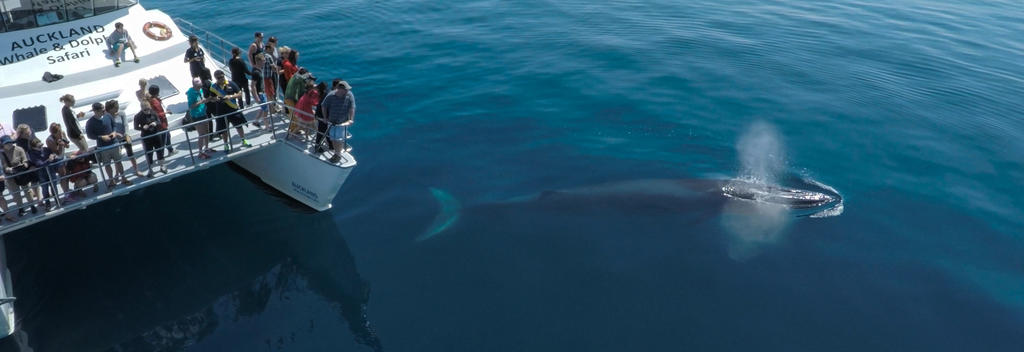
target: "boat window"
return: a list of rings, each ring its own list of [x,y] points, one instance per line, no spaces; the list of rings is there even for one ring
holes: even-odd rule
[[[0,2],[3,7],[3,20],[6,28],[10,31],[36,27],[35,11],[30,0],[4,0]]]
[[[96,14],[100,14],[112,11],[117,9],[117,4],[118,0],[95,0],[93,1],[95,12]]]
[[[34,131],[45,131],[48,127],[46,115],[46,110],[44,106],[37,106],[29,108],[15,110],[13,113],[13,122],[14,126],[21,124],[27,124]]]
[[[75,20],[93,16],[94,14],[93,8],[91,0],[64,0],[67,15],[71,20]]]
[[[137,4],[138,0],[0,0],[0,13],[4,19],[0,23],[0,32],[11,31],[37,27],[57,23],[80,19],[132,6]]]

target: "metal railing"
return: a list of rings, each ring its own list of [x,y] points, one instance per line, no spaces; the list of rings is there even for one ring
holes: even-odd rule
[[[35,173],[39,174],[39,180],[22,186],[9,183],[7,195],[0,196],[0,203],[7,207],[4,215],[17,221],[32,207],[41,208],[43,214],[30,218],[43,218],[48,213],[57,212],[112,193],[127,193],[155,182],[162,182],[177,175],[231,160],[230,154],[221,154],[206,160],[199,157],[198,142],[203,137],[210,139],[227,132],[229,136],[218,143],[208,142],[210,147],[225,147],[240,154],[279,142],[328,163],[321,154],[317,152],[316,135],[329,141],[329,136],[314,129],[307,128],[292,130],[293,120],[284,112],[288,111],[317,119],[306,112],[272,101],[253,105],[222,115],[209,117],[143,136],[129,142],[122,140],[101,148],[91,148],[85,152],[77,151],[60,160],[19,172],[3,175],[8,180]],[[99,162],[99,154],[113,148],[123,148],[127,144],[142,146],[149,138],[164,138],[179,129],[184,136],[184,140],[171,139],[171,143],[160,148],[172,147],[187,150],[187,156],[167,158],[166,163],[179,163],[175,165],[163,165],[174,169],[165,175],[144,178],[132,175],[125,167],[120,175],[115,172],[114,180],[104,172],[103,168],[120,165],[132,158],[145,158],[146,153],[155,153],[160,147],[147,152],[144,148],[132,148],[141,151],[129,156],[122,153],[121,157],[104,163]],[[230,130],[234,128],[245,128],[264,121],[269,122],[269,131],[250,130],[249,133],[271,133],[270,138],[247,147],[232,143]],[[211,128],[209,133],[201,134],[191,130],[201,124],[214,124],[219,119],[225,119],[222,129]],[[237,126],[232,126],[227,119],[232,114],[258,115]],[[118,179],[133,179],[139,181],[115,191]],[[345,124],[342,142],[346,152],[351,149],[346,141],[351,137]],[[20,227],[20,222],[6,222],[0,225],[0,233],[13,226]],[[269,110],[274,106],[278,106],[282,113],[255,114],[259,111]],[[73,171],[68,167],[78,163],[89,166]],[[152,171],[156,163],[147,163],[147,167]],[[50,200],[50,208],[43,204]],[[29,198],[30,191],[37,195]],[[42,177],[41,173],[46,173],[49,177]]]
[[[227,64],[232,57],[231,53],[231,49],[237,46],[233,43],[207,30],[201,28],[186,20],[175,17],[174,21],[186,36],[194,35],[200,39],[200,44],[208,49],[207,52],[208,58],[212,59],[217,68],[229,72]]]
[[[229,137],[220,144],[231,149],[230,130],[234,127],[244,128],[262,122],[269,125],[270,139],[250,146],[254,149],[282,141],[288,146],[326,163],[331,163],[322,156],[321,150],[332,152],[333,142],[328,134],[332,124],[325,119],[284,104],[282,92],[272,100],[243,108],[237,111],[192,122],[140,137],[130,143],[122,140],[103,148],[91,148],[85,152],[79,151],[46,165],[14,173],[3,173],[7,180],[37,172],[39,181],[22,186],[8,183],[7,195],[0,194],[0,205],[5,206],[4,215],[9,218],[13,212],[22,212],[50,201],[50,207],[44,207],[42,215],[28,218],[29,224],[46,218],[46,213],[78,207],[112,193],[126,193],[154,182],[163,182],[177,174],[190,172],[195,169],[230,160],[227,155],[221,155],[205,161],[199,157],[198,143],[200,138],[206,137],[209,145],[214,137],[227,132]],[[181,147],[183,142],[188,151],[188,157],[166,158],[173,162],[184,162],[166,175],[144,179],[140,182],[117,190],[107,186],[117,182],[101,170],[113,165],[121,165],[126,160],[143,157],[148,153],[158,150],[146,151],[144,145],[140,155],[129,156],[125,155],[105,163],[100,163],[98,154],[112,148],[124,148],[125,144],[142,145],[148,138],[166,138],[170,142],[162,148]],[[211,57],[217,68],[229,72],[225,64],[231,57],[231,48],[236,47],[229,41],[180,18],[173,18],[183,32],[200,37],[207,48],[213,48]],[[211,127],[209,133],[203,134],[190,131],[200,124],[208,124],[233,114],[250,115],[259,111],[259,116],[254,119],[247,119],[241,126],[232,126],[225,120],[223,131]],[[352,121],[337,125],[342,127],[341,149],[345,154],[352,150],[348,140],[352,137],[348,130]],[[27,221],[0,224],[0,234],[25,226]],[[70,173],[68,167],[73,163],[88,163],[88,167]],[[179,129],[186,138],[176,144],[170,134]],[[120,177],[140,179],[125,170]],[[275,87],[279,86],[279,75],[275,75]],[[167,122],[173,122],[178,119],[168,115]],[[90,197],[86,192],[90,187],[94,194]],[[151,171],[155,165],[147,164]],[[15,207],[9,207],[13,201]]]

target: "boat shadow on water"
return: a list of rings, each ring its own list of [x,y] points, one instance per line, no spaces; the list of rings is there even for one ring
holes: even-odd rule
[[[327,335],[338,339],[337,331],[314,331],[347,325],[356,343],[381,351],[380,342],[368,318],[369,284],[358,273],[353,255],[329,213],[310,213],[269,197],[251,196],[260,186],[248,182],[228,168],[215,168],[202,175],[187,176],[172,184],[157,186],[18,232],[5,236],[17,300],[18,332],[0,342],[0,351],[179,351],[195,345],[216,345],[216,335],[243,332],[251,342],[279,348],[300,348]],[[206,187],[209,178],[219,178],[218,187]],[[296,305],[307,311],[290,312]]]

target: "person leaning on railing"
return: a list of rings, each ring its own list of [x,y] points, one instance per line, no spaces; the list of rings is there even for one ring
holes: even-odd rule
[[[340,81],[334,92],[326,97],[323,103],[323,111],[328,120],[331,125],[328,130],[328,136],[334,143],[334,150],[335,154],[330,159],[331,163],[336,163],[340,161],[344,146],[343,142],[347,133],[345,127],[353,122],[356,106],[354,95],[351,91],[351,86],[345,81]]]
[[[134,173],[137,177],[142,177],[143,175],[139,170],[137,162],[134,157],[132,144],[132,140],[127,133],[126,129],[129,124],[125,113],[120,110],[119,103],[115,100],[110,100],[105,103],[105,109],[112,117],[113,126],[115,132],[122,136],[118,140],[119,143],[123,143],[123,147],[133,169]]]
[[[317,131],[314,143],[315,148],[314,149],[315,153],[321,154],[325,151],[322,146],[322,142],[324,141],[329,125],[329,124],[323,112],[323,105],[322,101],[316,104],[315,113],[315,117],[317,125]],[[322,82],[318,83],[316,89],[323,100],[330,94],[334,94],[333,89],[342,81],[339,79],[335,79],[332,83],[332,90],[328,93],[326,83]],[[327,140],[328,148],[333,150],[333,143],[328,137]]]
[[[231,142],[228,123],[234,127],[240,138],[242,147],[251,147],[245,136],[243,126],[246,122],[244,115],[239,110],[238,100],[242,94],[238,86],[233,82],[228,80],[224,72],[218,69],[214,74],[216,82],[212,84],[210,90],[216,97],[217,109],[216,128],[221,134],[224,144],[224,150],[227,154],[231,148]]]
[[[156,152],[158,159],[161,173],[166,174],[167,170],[164,163],[163,137],[157,134],[167,130],[162,126],[158,117],[148,102],[143,102],[139,113],[134,116],[134,129],[140,131],[147,161],[148,170],[147,177],[151,178],[154,177],[154,172],[153,153]]]
[[[86,135],[91,139],[96,140],[96,152],[97,160],[103,167],[109,177],[107,185],[108,189],[112,189],[116,184],[118,175],[120,176],[123,184],[131,184],[131,182],[125,178],[122,164],[120,160],[122,156],[117,142],[120,135],[114,131],[112,119],[110,115],[105,113],[103,104],[97,102],[92,105],[94,115],[87,121],[86,128]],[[117,173],[111,168],[111,162],[115,165]]]
[[[99,189],[97,175],[91,170],[91,164],[89,160],[94,154],[81,151],[76,151],[70,155],[66,163],[67,177],[68,181],[73,184],[75,190],[71,193],[67,199],[70,202],[87,196],[82,189],[91,185],[93,193],[97,193]]]
[[[198,159],[210,159],[209,136],[210,130],[207,121],[208,115],[206,107],[208,100],[205,96],[203,81],[199,78],[194,78],[192,87],[186,91],[187,102],[189,109],[189,116],[196,129],[198,136]]]
[[[37,211],[35,205],[35,200],[31,192],[28,188],[30,173],[26,172],[29,170],[27,155],[24,149],[16,145],[14,141],[7,135],[1,135],[0,139],[3,149],[2,155],[6,187],[12,195],[19,209],[18,216],[24,216],[25,212],[23,194],[31,206],[33,213]],[[7,220],[12,220],[9,216]]]
[[[310,79],[316,79],[304,68],[300,68],[296,74],[290,76],[285,89],[285,98],[284,96],[285,105],[289,107],[288,115],[290,119],[288,131],[289,136],[296,133],[299,123],[299,122],[294,111],[299,100],[306,92],[306,82]]]
[[[15,145],[25,151],[27,157],[30,156],[31,146],[32,142],[38,140],[34,133],[29,125],[23,123],[16,126],[16,134]],[[36,187],[39,181],[37,172],[28,172],[15,178],[15,182],[22,186],[28,187],[26,193],[30,195],[29,199],[39,199],[39,191]],[[33,159],[29,158],[28,161],[29,169],[34,171]],[[33,214],[37,210],[33,202]]]
[[[295,115],[298,122],[297,130],[302,132],[305,136],[306,140],[315,132],[314,121],[315,116],[314,107],[319,103],[321,95],[315,87],[315,79],[309,79],[305,81],[305,92],[301,95],[295,109],[300,112]]]
[[[60,179],[60,186],[64,193],[69,192],[69,185],[68,180],[64,177],[66,174],[66,165],[64,162],[65,155],[70,143],[61,128],[59,123],[53,122],[49,127],[49,136],[46,140],[46,146],[50,151],[56,157],[53,163],[52,172],[56,174],[57,178]]]
[[[32,139],[26,153],[28,157],[30,166],[35,173],[34,177],[36,180],[33,191],[35,195],[41,194],[45,211],[52,209],[52,205],[51,198],[57,194],[57,190],[54,187],[51,168],[51,164],[56,159],[56,155],[53,155],[49,149],[44,147],[43,143],[38,139]]]

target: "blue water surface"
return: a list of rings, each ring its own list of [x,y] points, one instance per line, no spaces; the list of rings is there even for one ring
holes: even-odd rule
[[[353,144],[359,163],[327,214],[311,214],[266,190],[236,169],[222,167],[112,201],[7,237],[25,344],[36,350],[186,351],[685,351],[1019,351],[1024,342],[1024,84],[1024,7],[1013,1],[968,2],[943,0],[729,1],[333,1],[325,2],[149,0],[142,4],[190,21],[245,46],[257,29],[302,52],[298,62],[323,79],[342,77],[352,84],[358,105]],[[690,205],[683,211],[653,207],[572,205],[542,206],[507,200],[551,190],[638,179],[732,177],[745,171],[744,155],[759,153],[741,147],[752,126],[767,126],[784,174],[812,179],[835,188],[845,199],[845,213],[833,218],[785,220],[770,232],[736,232],[752,214],[725,215],[720,204]],[[417,241],[446,209],[459,214],[452,227],[426,240]],[[95,231],[113,220],[121,231]],[[125,233],[161,222],[141,235]]]

